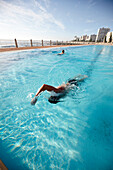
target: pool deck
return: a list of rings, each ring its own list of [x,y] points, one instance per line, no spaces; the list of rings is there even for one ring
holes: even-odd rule
[[[83,46],[96,45],[112,45],[113,47],[113,43],[108,43],[110,44],[106,43],[85,43],[87,44],[82,44],[68,45],[60,45],[46,46],[40,46],[26,47],[21,47],[15,48],[17,47],[11,48],[0,48],[0,52],[6,52],[15,51],[24,50],[37,49],[49,48],[62,47],[76,46]]]
[[[11,48],[0,48],[0,52],[6,52],[13,51],[24,50],[37,49],[49,48],[62,47],[76,46],[82,46],[93,45],[95,44],[78,44],[80,45],[76,44],[78,45],[60,45],[46,46],[40,46],[26,47],[21,47],[15,48],[17,47]]]

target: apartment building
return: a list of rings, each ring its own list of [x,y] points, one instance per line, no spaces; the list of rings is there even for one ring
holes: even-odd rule
[[[106,41],[107,43],[112,42],[112,32],[108,32],[106,35]]]
[[[110,30],[110,28],[103,28],[105,27],[98,29],[96,40],[96,42],[103,42],[106,35]]]
[[[112,32],[112,44],[113,42],[113,30]]]
[[[80,37],[80,41],[86,41],[87,35],[84,35]]]
[[[74,39],[74,41],[79,41],[79,37],[75,36]]]
[[[96,40],[97,35],[93,34],[91,35],[90,36],[90,40],[91,42],[95,42]]]

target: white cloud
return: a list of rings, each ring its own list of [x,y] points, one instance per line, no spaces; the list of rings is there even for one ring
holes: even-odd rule
[[[35,3],[40,10],[42,14],[42,15],[44,18],[45,19],[46,19],[51,23],[55,24],[61,28],[63,31],[65,29],[64,25],[59,21],[54,18],[54,16],[53,16],[49,13],[48,13],[44,7],[39,3],[35,0]],[[47,1],[48,0],[46,0],[46,1]]]
[[[94,0],[88,0],[88,8],[92,7],[96,5],[96,1]]]
[[[33,0],[31,1],[32,7],[34,3],[34,8],[31,8],[31,6],[28,7],[27,4],[24,4],[24,6],[22,1],[22,6],[21,4],[20,6],[21,2],[20,0],[18,5],[13,3],[8,2],[1,0],[0,1],[0,11],[1,15],[0,22],[3,23],[3,21],[10,24],[14,23],[21,26],[22,23],[25,27],[25,24],[29,24],[26,26],[33,25],[35,27],[45,27],[45,26],[50,24],[54,24],[63,30],[65,29],[64,25],[61,22],[54,18],[54,16],[45,9],[40,3],[35,0]],[[47,7],[48,0],[44,0]]]
[[[94,23],[96,21],[92,20],[88,19],[90,20],[86,20],[86,23]]]
[[[50,4],[50,0],[43,0],[45,4],[46,7],[48,8]]]

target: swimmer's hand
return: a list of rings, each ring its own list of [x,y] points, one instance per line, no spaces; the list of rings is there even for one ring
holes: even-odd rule
[[[35,105],[35,104],[37,101],[37,96],[35,96],[31,101],[31,105]]]

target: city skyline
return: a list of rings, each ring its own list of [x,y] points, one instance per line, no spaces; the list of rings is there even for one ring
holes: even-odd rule
[[[59,0],[55,1],[49,0],[16,0],[18,1],[10,0],[0,0],[0,15],[1,13],[0,22],[0,39],[15,39],[13,38],[22,39],[28,39],[33,38],[31,39],[64,40],[72,40],[76,35],[79,36],[86,35],[97,34],[98,29],[103,27],[108,28],[113,32],[113,1],[109,0],[108,1],[102,0],[85,0],[87,1],[79,0]]]

